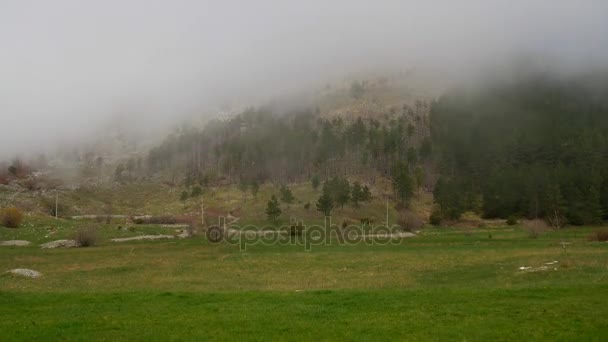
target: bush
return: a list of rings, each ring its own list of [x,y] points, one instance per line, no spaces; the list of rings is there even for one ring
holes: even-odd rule
[[[97,242],[97,229],[94,227],[85,227],[78,230],[74,236],[74,240],[82,247],[86,247],[95,246]]]
[[[532,220],[529,220],[524,223],[524,227],[528,233],[529,237],[535,239],[542,233],[548,230],[549,230],[549,228],[548,224],[544,221],[540,219],[536,219]]]
[[[398,220],[399,226],[405,231],[412,232],[420,229],[425,223],[415,214],[408,210],[401,214]]]
[[[602,229],[597,230],[590,235],[589,237],[589,241],[595,241],[604,242],[608,241],[608,229],[606,228]]]
[[[309,210],[310,206],[311,206],[310,202],[308,202],[304,205],[304,209]]]
[[[299,236],[303,235],[304,231],[304,226],[302,222],[300,222],[296,225],[291,225],[290,228],[289,232],[290,236]]]
[[[512,215],[507,218],[506,223],[509,226],[513,226],[517,224],[517,219],[513,216]]]
[[[434,209],[431,214],[429,218],[429,221],[431,225],[437,226],[441,224],[443,219],[443,216],[440,210],[438,209]]]
[[[146,217],[134,219],[134,224],[190,224],[192,218],[186,217],[182,217],[167,215],[160,216],[156,216]]]
[[[43,204],[44,208],[47,212],[49,215],[54,217],[56,213],[55,213],[57,209],[57,216],[64,215],[65,215],[67,209],[60,200],[59,202],[58,202],[56,207],[55,198],[46,198],[48,199],[44,199]]]
[[[341,225],[342,229],[345,229],[350,226],[354,224],[355,222],[352,221],[348,219],[344,219]]]
[[[8,228],[18,228],[21,224],[23,220],[23,216],[22,212],[18,209],[14,207],[8,208],[2,211],[1,215],[1,219],[2,225]]]

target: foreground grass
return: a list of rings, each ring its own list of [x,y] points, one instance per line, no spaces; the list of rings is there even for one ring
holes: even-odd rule
[[[302,245],[250,245],[244,250],[236,245],[208,243],[204,237],[181,240],[122,243],[112,243],[107,239],[116,234],[136,234],[161,231],[161,227],[138,227],[136,232],[123,232],[110,226],[103,228],[100,246],[89,248],[45,250],[36,247],[0,247],[0,328],[3,340],[62,339],[76,340],[217,339],[332,339],[365,340],[373,339],[446,340],[605,340],[608,331],[608,244],[586,241],[593,228],[571,228],[543,234],[537,239],[530,239],[524,229],[517,227],[461,229],[426,229],[417,237],[386,245],[342,245],[335,242],[306,251]],[[23,230],[0,230],[2,238],[17,238],[49,224],[45,221],[28,221],[33,227]],[[29,279],[2,273],[13,268],[30,268],[44,273],[41,279]],[[70,221],[59,221],[56,235],[66,234],[79,226]],[[539,268],[533,272],[520,270],[521,266]]]
[[[203,339],[225,340],[244,339],[266,340],[271,339],[325,340],[336,339],[361,340],[379,339],[436,340],[604,340],[608,334],[606,298],[607,286],[570,288],[536,288],[513,290],[443,290],[319,291],[301,292],[176,293],[170,292],[139,293],[69,294],[41,293],[22,295],[11,293],[0,293],[0,329],[5,340],[60,339],[136,340]]]

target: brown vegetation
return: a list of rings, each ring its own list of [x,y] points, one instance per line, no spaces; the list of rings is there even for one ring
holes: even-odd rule
[[[540,234],[549,230],[550,228],[548,224],[543,220],[539,219],[535,219],[531,220],[525,221],[523,225],[525,229],[528,233],[529,237],[532,238],[537,239]]]
[[[424,224],[421,218],[409,210],[404,210],[400,215],[398,222],[399,226],[405,231],[411,232],[421,229]]]
[[[96,228],[92,226],[88,226],[77,230],[73,240],[77,241],[78,245],[82,247],[88,247],[95,246],[97,242],[98,237]]]
[[[9,208],[3,210],[0,214],[2,225],[8,228],[17,228],[21,225],[23,218],[23,213],[17,208],[13,207]]]
[[[603,228],[597,230],[590,235],[588,239],[590,241],[595,241],[604,242],[608,241],[608,228]]]

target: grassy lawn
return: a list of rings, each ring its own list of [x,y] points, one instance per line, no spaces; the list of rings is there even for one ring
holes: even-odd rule
[[[114,223],[103,227],[99,246],[89,248],[44,250],[35,245],[24,247],[0,247],[0,272],[15,268],[29,268],[42,272],[44,277],[31,279],[0,273],[0,329],[4,340],[57,339],[83,340],[212,338],[217,339],[302,339],[515,340],[605,340],[608,332],[608,244],[586,241],[593,228],[570,228],[544,234],[533,240],[519,227],[457,229],[451,228],[424,229],[419,236],[388,245],[341,245],[335,242],[305,251],[302,245],[252,245],[243,250],[236,245],[208,243],[204,236],[181,240],[113,243],[108,238],[146,233],[157,234],[169,229],[157,226],[137,226],[135,231],[117,231]],[[81,223],[71,220],[57,221],[29,216],[21,229],[0,228],[0,240],[23,238],[37,243],[68,236]],[[55,236],[32,239],[36,230],[47,231],[53,225]]]

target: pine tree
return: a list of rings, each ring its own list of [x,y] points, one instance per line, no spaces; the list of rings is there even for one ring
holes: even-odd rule
[[[343,208],[345,204],[349,202],[351,193],[351,189],[349,181],[345,178],[339,178],[336,183],[336,192],[334,200],[336,204]]]
[[[363,189],[361,185],[358,181],[355,181],[352,186],[351,195],[351,200],[354,206],[357,207],[359,206],[359,202],[361,202],[363,197]]]
[[[275,195],[273,195],[267,204],[266,213],[269,221],[276,221],[281,214],[282,214],[282,210],[280,208],[279,203]]]
[[[407,204],[409,201],[413,193],[413,186],[412,181],[406,166],[400,165],[396,167],[393,176],[393,187],[396,195],[399,200],[402,204]]]
[[[189,198],[189,194],[187,190],[183,190],[180,196],[180,202],[181,200],[185,209],[185,204],[188,198]]]
[[[289,204],[293,203],[294,199],[295,199],[292,192],[287,186],[283,185],[282,185],[280,190],[281,196],[281,201],[283,201],[285,203]]]
[[[259,183],[255,180],[253,180],[250,185],[251,192],[253,197],[256,198],[259,190]]]
[[[318,188],[320,184],[320,177],[316,174],[312,176],[311,181],[312,188],[316,191]]]
[[[370,201],[372,197],[371,192],[368,186],[366,184],[364,187],[363,185],[361,196],[361,201],[365,202]]]
[[[198,185],[196,185],[192,188],[190,197],[200,197],[202,194],[202,188]]]
[[[319,198],[316,204],[316,206],[317,210],[323,213],[326,217],[330,216],[334,205],[331,197],[328,193],[324,192]]]

